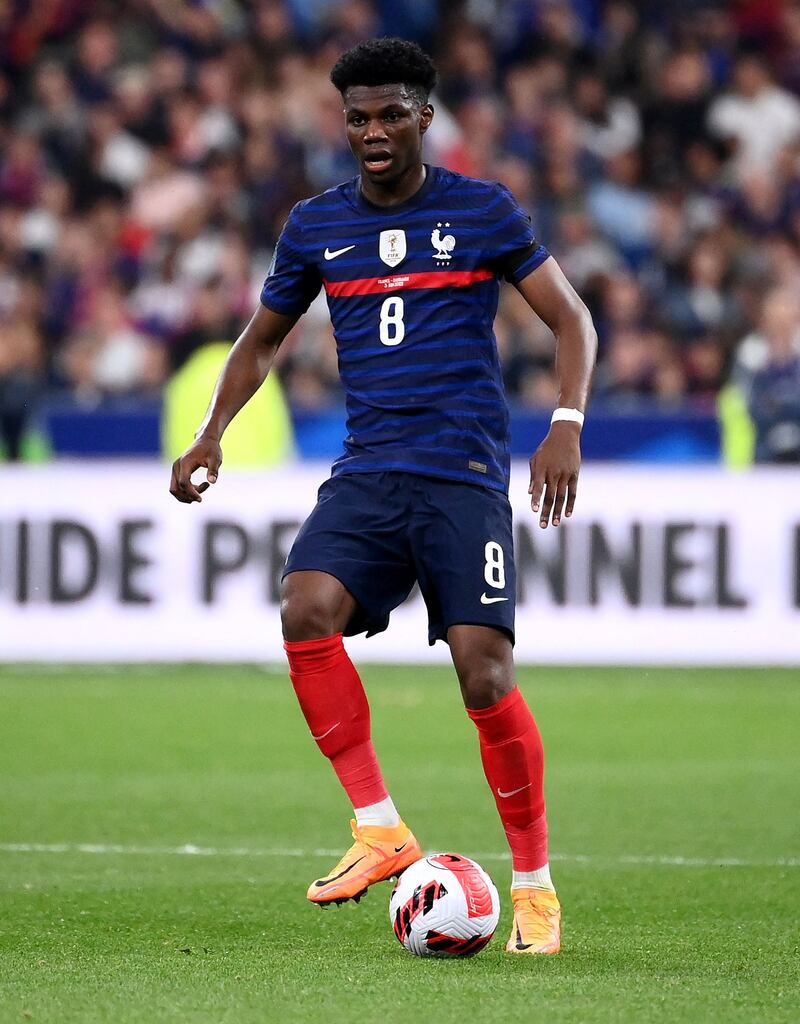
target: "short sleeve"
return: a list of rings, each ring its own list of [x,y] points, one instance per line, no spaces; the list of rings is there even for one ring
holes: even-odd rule
[[[307,261],[302,241],[301,204],[297,204],[290,213],[279,237],[271,265],[260,296],[262,305],[276,312],[288,315],[300,315],[306,311],[320,289],[321,279],[317,267]]]
[[[494,200],[488,206],[489,221],[485,246],[485,254],[488,262],[498,277],[504,278],[512,284],[519,283],[548,258],[550,253],[535,237],[530,217],[520,206],[512,194],[504,185],[496,184]]]

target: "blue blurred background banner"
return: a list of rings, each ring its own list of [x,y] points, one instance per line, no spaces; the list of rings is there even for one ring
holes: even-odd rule
[[[676,412],[662,411],[644,402],[631,409],[595,408],[583,431],[582,447],[585,460],[714,463],[720,459],[720,430],[717,418],[689,408]],[[161,450],[160,427],[161,403],[157,398],[146,401],[119,399],[88,410],[66,397],[50,402],[44,414],[43,424],[55,455],[75,457],[158,456]],[[345,417],[343,406],[336,405],[316,410],[293,410],[295,451],[303,458],[332,460],[341,454]],[[511,410],[512,455],[528,458],[549,429],[549,413],[516,405]]]

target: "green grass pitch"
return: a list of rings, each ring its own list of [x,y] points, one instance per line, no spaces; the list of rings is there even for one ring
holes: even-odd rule
[[[43,669],[11,666],[0,669],[0,1021],[45,1021],[63,1024],[186,1022],[452,1022],[743,1022],[794,1022],[800,1019],[800,799],[800,678],[793,671],[523,669],[519,679],[545,735],[554,875],[564,907],[564,949],[554,958],[511,957],[502,951],[509,927],[509,862],[491,798],[482,776],[473,727],[463,712],[452,673],[441,669],[367,667],[363,672],[372,703],[375,739],[395,801],[427,849],[452,849],[478,858],[496,879],[504,904],[499,931],[486,951],[469,961],[422,961],[402,950],[388,924],[389,885],[375,886],[361,904],[322,911],[305,903],[305,888],[349,842],[347,803],[310,740],[283,670],[235,666]]]

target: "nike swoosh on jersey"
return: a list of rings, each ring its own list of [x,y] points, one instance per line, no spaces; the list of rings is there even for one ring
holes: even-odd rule
[[[331,260],[355,248],[355,244],[333,251],[328,248],[325,249],[324,256],[325,260]]]
[[[528,783],[514,790],[507,792],[505,792],[498,788],[497,793],[502,798],[509,798],[526,789],[530,787],[532,783]]]
[[[506,597],[488,597],[484,592],[481,596],[481,603],[485,605],[501,602],[507,601],[510,599]]]
[[[331,728],[321,735],[317,736],[312,733],[312,738],[316,741],[320,741],[330,734],[336,728],[340,725],[340,722],[336,722]]]

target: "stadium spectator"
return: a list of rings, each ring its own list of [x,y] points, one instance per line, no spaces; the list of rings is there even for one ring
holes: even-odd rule
[[[588,208],[595,224],[602,234],[616,246],[627,263],[634,269],[638,269],[647,257],[651,255],[655,242],[656,220],[656,204],[652,193],[642,182],[641,161],[636,149],[618,153],[606,162],[604,177],[590,188],[588,194]]]
[[[695,49],[682,49],[669,56],[661,69],[654,77],[651,96],[644,104],[644,130],[649,173],[656,182],[668,183],[685,177],[684,163],[686,151],[705,144],[708,105],[711,89],[711,72],[707,55]]]
[[[26,429],[33,421],[42,387],[45,350],[41,328],[42,291],[39,281],[32,275],[23,275],[12,281],[0,271],[0,455],[14,461],[21,457]]]
[[[709,125],[711,132],[731,144],[735,172],[738,178],[747,172],[758,171],[768,174],[776,164],[780,151],[800,138],[800,101],[789,92],[776,85],[762,58],[749,53],[738,60],[734,70],[732,90],[716,98],[709,111]]]
[[[734,378],[745,395],[748,410],[756,428],[756,462],[800,462],[800,301],[795,290],[779,287],[769,292],[764,301],[759,330],[744,338],[737,353]]]
[[[82,400],[89,402],[97,401],[101,396],[152,390],[163,383],[166,378],[166,358],[162,347],[152,338],[137,329],[130,319],[123,287],[117,282],[110,282],[94,291],[85,324],[68,338],[62,354],[63,372]]]
[[[676,333],[689,339],[700,333],[712,330],[733,330],[741,317],[741,312],[728,286],[730,271],[730,261],[719,238],[712,234],[700,236],[689,251],[681,269],[680,278],[665,289],[662,313]]]
[[[622,96],[610,97],[605,81],[597,74],[589,72],[579,75],[575,85],[575,102],[580,118],[580,133],[583,148],[599,161],[609,160],[638,146],[641,136],[641,126],[639,112],[631,101]]]

